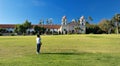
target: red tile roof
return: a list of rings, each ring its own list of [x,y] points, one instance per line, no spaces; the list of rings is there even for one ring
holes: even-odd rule
[[[15,24],[0,24],[0,28],[15,28]]]
[[[15,28],[16,24],[0,24],[0,28]],[[44,28],[53,29],[59,29],[60,27],[60,25],[45,25],[44,24]],[[32,25],[32,27],[37,26],[38,26],[42,27],[43,25]]]
[[[59,29],[61,25],[31,25],[34,26],[38,26],[50,29]]]
[[[44,28],[53,29],[59,29],[60,27],[60,25],[44,25]]]

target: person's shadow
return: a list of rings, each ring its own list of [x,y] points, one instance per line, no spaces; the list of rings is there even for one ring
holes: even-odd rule
[[[83,52],[79,53],[67,52],[61,53],[53,52],[55,53],[51,53],[47,52],[49,53],[40,53],[42,54],[55,55],[81,55],[86,54],[90,54],[92,53]]]

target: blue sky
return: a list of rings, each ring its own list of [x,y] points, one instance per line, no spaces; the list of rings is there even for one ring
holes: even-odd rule
[[[119,13],[120,13],[120,0],[0,0],[0,24],[22,24],[26,19],[30,21],[31,22],[33,23],[31,24],[38,24],[40,20],[40,19],[44,19],[45,21],[47,18],[51,18],[53,19],[53,23],[56,24],[61,24],[61,20],[62,16],[66,15],[67,17],[68,22],[70,22],[73,18],[76,19],[81,17],[82,15],[86,17],[86,19],[89,15],[90,16],[92,17],[94,21],[91,23],[97,23],[101,21],[103,19],[110,19],[112,18],[114,14]]]

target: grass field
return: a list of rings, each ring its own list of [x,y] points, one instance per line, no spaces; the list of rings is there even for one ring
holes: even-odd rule
[[[36,40],[35,42],[36,36],[0,36],[0,66],[120,66],[120,35],[60,35],[56,36],[41,36],[43,45],[42,44],[41,53],[40,55],[36,55]]]

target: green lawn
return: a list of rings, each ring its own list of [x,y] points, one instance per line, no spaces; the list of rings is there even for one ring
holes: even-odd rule
[[[40,55],[36,55],[36,36],[0,36],[0,66],[120,66],[120,35],[57,35],[59,36],[55,35],[57,36],[41,36],[43,45],[42,44],[41,53]]]

